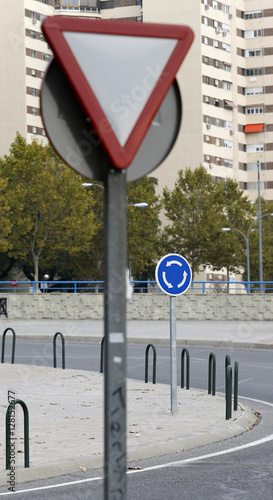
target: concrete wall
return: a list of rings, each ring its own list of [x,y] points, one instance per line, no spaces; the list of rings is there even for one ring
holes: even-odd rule
[[[0,296],[7,297],[8,320],[51,319],[102,319],[104,312],[104,296],[100,294],[67,294],[63,293],[41,294],[34,295],[28,294],[12,293]],[[273,321],[273,294],[234,295],[220,294],[208,295],[183,295],[177,298],[177,320],[269,320]],[[127,305],[127,320],[164,320],[169,319],[170,298],[166,295],[160,294],[134,294],[132,298]]]

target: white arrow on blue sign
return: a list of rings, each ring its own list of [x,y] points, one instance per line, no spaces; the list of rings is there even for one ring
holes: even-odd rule
[[[189,287],[191,283],[192,277],[191,269],[188,262],[185,258],[178,254],[167,254],[159,261],[157,265],[155,274],[156,280],[161,290],[165,293],[169,295],[174,296],[180,295],[186,292]]]

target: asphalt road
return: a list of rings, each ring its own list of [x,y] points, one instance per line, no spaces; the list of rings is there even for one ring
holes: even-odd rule
[[[207,389],[208,355],[212,351],[216,354],[217,364],[217,375],[216,388],[217,392],[224,392],[224,371],[225,355],[230,354],[232,365],[236,359],[239,363],[239,400],[261,413],[261,422],[248,432],[236,438],[205,447],[130,464],[132,469],[128,470],[128,500],[142,500],[146,498],[150,500],[192,500],[196,498],[203,500],[258,499],[273,500],[273,394],[272,388],[273,374],[273,350],[230,349],[190,347],[190,387]],[[18,486],[16,495],[23,499],[56,499],[103,500],[103,486],[102,471],[97,470]],[[66,342],[66,367],[93,370],[100,370],[100,345],[81,342]],[[53,366],[52,342],[36,341],[17,341],[15,361],[19,363],[39,364]],[[128,345],[128,377],[144,380],[145,345]],[[169,370],[170,364],[168,346],[157,346],[157,382],[169,383]],[[7,490],[3,487],[0,491],[0,496],[7,497]],[[58,366],[61,366],[60,349],[58,344]],[[9,358],[10,345],[7,343],[6,362]],[[182,349],[178,348],[178,360]],[[153,371],[150,364],[150,379]],[[180,383],[180,368],[177,382]],[[65,482],[69,485],[60,485]]]

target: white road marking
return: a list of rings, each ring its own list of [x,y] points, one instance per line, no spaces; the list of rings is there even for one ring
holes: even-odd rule
[[[167,463],[162,464],[141,469],[127,471],[127,474],[142,473],[159,470],[164,468],[175,467],[181,466],[190,463],[208,459],[227,454],[235,453],[235,452],[254,447],[259,446],[268,442],[273,441],[273,434],[270,435],[255,441],[249,443],[224,450],[221,451],[195,457]],[[0,493],[0,496],[28,493],[51,489],[58,488],[91,482],[100,481],[104,480],[103,476],[96,476],[98,477],[89,478],[81,480],[55,484],[46,486],[15,491],[14,493],[10,492],[6,492]],[[241,397],[242,399],[272,407],[273,407],[273,404],[271,403],[256,399],[251,398]]]

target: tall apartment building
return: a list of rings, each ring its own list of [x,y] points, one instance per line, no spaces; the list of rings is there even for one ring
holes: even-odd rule
[[[172,187],[177,175],[177,170],[187,167],[195,168],[202,163],[214,179],[221,180],[229,177],[235,179],[253,201],[257,196],[257,160],[261,165],[261,194],[268,200],[273,201],[273,27],[273,9],[271,0],[200,0],[189,2],[185,0],[171,0],[166,10],[166,2],[162,0],[143,0],[143,22],[155,22],[185,24],[191,27],[195,34],[195,40],[179,72],[178,77],[183,103],[183,118],[181,130],[175,147],[166,161],[154,174],[158,177],[160,185]]]
[[[41,31],[41,23],[45,17],[54,15],[75,16],[99,19],[119,19],[137,21],[141,21],[141,2],[137,0],[1,0],[0,11],[0,60],[1,70],[0,93],[0,156],[8,153],[10,145],[13,141],[18,130],[30,143],[34,135],[40,140],[47,141],[40,114],[40,90],[43,76],[52,53]]]

